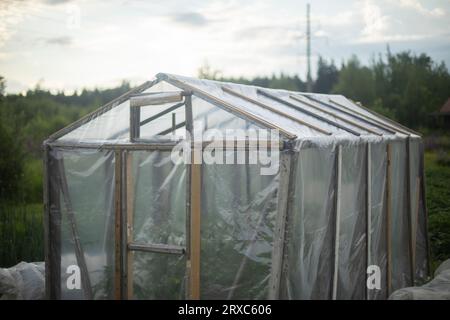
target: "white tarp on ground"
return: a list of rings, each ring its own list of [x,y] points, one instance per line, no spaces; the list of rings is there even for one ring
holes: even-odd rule
[[[0,268],[0,300],[39,300],[45,298],[45,281],[44,274],[45,266],[44,262],[35,262],[31,263],[22,262],[10,268]]]
[[[435,278],[428,283],[420,287],[410,287],[398,290],[392,293],[389,299],[392,300],[450,300],[450,258],[441,264],[435,273]]]

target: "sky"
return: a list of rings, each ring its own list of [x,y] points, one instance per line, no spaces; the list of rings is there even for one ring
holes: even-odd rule
[[[163,0],[155,1],[133,0],[0,0],[0,75],[7,79],[7,93],[22,92],[39,84],[42,88],[69,93],[85,88],[105,88],[115,86],[125,79],[136,85],[154,77],[159,71],[197,77],[198,68],[206,63],[224,76],[251,77],[283,73],[291,75],[297,74],[304,80],[306,73],[306,2],[311,3],[312,61],[313,75],[319,55],[340,64],[355,53],[365,65],[370,63],[371,59],[385,53],[388,44],[393,53],[409,49],[415,53],[426,53],[438,62],[443,61],[450,67],[450,0],[277,0]]]

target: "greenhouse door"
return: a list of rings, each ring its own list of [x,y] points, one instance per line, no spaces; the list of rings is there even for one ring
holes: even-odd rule
[[[191,173],[199,172],[195,165],[175,164],[170,159],[171,150],[122,151],[120,156],[121,178],[121,204],[115,204],[120,207],[122,226],[120,230],[122,240],[119,246],[122,253],[120,260],[120,285],[115,287],[120,289],[116,296],[125,299],[183,299],[197,296],[199,280],[199,256],[195,262],[189,258],[192,251],[194,256],[198,256],[197,250],[188,250],[196,240],[199,244],[200,229],[191,228],[191,216],[199,216],[199,191],[195,200],[187,196],[192,185],[199,188],[200,182],[199,178],[192,179]],[[191,215],[192,208],[197,208],[198,215]],[[197,236],[190,237],[194,232]]]

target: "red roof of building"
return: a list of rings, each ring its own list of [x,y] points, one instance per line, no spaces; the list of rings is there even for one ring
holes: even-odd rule
[[[439,112],[440,113],[446,113],[450,114],[450,98],[448,98],[448,100],[446,102],[441,108]]]

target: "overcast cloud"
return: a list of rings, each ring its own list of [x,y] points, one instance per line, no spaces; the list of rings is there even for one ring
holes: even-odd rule
[[[71,91],[85,87],[105,87],[118,84],[122,79],[129,79],[135,84],[153,77],[158,71],[195,76],[198,68],[206,59],[212,67],[229,76],[250,76],[278,73],[299,74],[303,79],[305,72],[305,10],[307,1],[285,0],[259,1],[216,0],[210,1],[193,0],[175,1],[112,0],[108,1],[88,0],[1,0],[0,5],[0,74],[7,79],[7,92],[18,92],[34,86],[38,83],[49,89]],[[311,0],[313,65],[319,55],[333,59],[338,63],[355,53],[366,63],[376,54],[384,53],[388,44],[393,52],[408,50],[418,53],[425,52],[438,61],[444,61],[450,66],[450,0],[349,0],[339,1]]]

